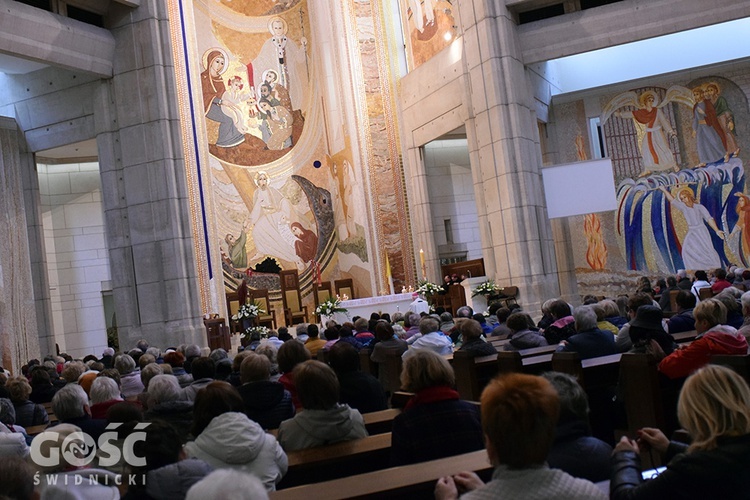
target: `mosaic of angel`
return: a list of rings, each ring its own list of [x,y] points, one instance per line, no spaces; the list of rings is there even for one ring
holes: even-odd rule
[[[660,102],[657,93],[651,90],[646,90],[639,95],[632,90],[621,94],[612,99],[605,107],[600,120],[603,125],[612,116],[627,119],[632,119],[637,130],[640,141],[639,146],[644,166],[640,176],[645,177],[656,171],[680,171],[669,145],[669,138],[677,135],[662,110],[665,106],[673,102],[681,103],[692,108],[694,104],[692,91],[682,86],[672,86],[667,90],[665,98]],[[636,108],[632,110],[617,111],[625,107]]]
[[[618,208],[616,215],[617,233],[629,269],[674,272],[679,269],[703,270],[726,266],[731,263],[745,263],[750,255],[750,229],[747,225],[745,208],[749,200],[743,193],[745,184],[744,167],[737,157],[726,162],[722,161],[692,169],[654,174],[648,178],[624,179],[617,190]]]

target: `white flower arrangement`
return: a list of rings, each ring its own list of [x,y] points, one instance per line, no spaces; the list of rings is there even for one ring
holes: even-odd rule
[[[232,317],[233,320],[241,320],[246,319],[250,320],[266,312],[256,301],[252,303],[248,303],[241,305],[240,309],[239,309],[237,314]]]
[[[347,313],[347,309],[341,306],[342,299],[338,296],[332,296],[327,299],[321,303],[319,305],[315,310],[315,314],[320,315],[331,316],[335,313]]]
[[[479,285],[472,294],[472,297],[478,295],[491,295],[495,294],[503,288],[496,285],[493,280],[487,280]]]
[[[418,286],[416,292],[425,296],[425,297],[429,297],[438,293],[444,289],[436,284],[432,283],[427,280],[423,280],[418,282]]]
[[[240,338],[252,338],[254,333],[259,333],[260,339],[264,339],[268,338],[269,329],[264,326],[254,326],[247,328],[242,334],[241,332]]]

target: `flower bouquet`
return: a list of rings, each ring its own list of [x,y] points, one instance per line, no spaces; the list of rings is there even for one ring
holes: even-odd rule
[[[315,310],[315,315],[331,316],[335,313],[347,313],[347,309],[341,306],[342,299],[338,296],[331,296],[320,304]]]
[[[233,320],[251,320],[261,314],[264,314],[266,311],[262,309],[259,303],[254,302],[244,304],[240,307],[237,314],[232,317]]]
[[[269,329],[264,326],[251,326],[253,327],[246,328],[244,332],[239,337],[243,339],[247,338],[253,341],[253,337],[256,333],[258,336],[257,340],[264,339],[268,338]]]
[[[427,280],[422,280],[418,282],[418,286],[415,291],[420,294],[424,295],[426,297],[430,297],[437,294],[443,290],[442,286],[432,283]]]
[[[472,297],[479,295],[484,295],[488,296],[497,294],[502,288],[496,285],[493,280],[487,280],[479,285],[473,292]]]

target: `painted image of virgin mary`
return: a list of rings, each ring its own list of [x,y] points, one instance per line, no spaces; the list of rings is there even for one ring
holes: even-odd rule
[[[226,86],[222,76],[227,67],[226,55],[222,49],[209,49],[204,60],[205,69],[201,74],[201,82],[205,115],[209,120],[219,123],[218,139],[215,146],[227,148],[236,146],[245,141],[245,137],[236,127],[232,118],[222,111],[223,102],[222,97],[226,91]],[[230,102],[225,104],[229,106]]]

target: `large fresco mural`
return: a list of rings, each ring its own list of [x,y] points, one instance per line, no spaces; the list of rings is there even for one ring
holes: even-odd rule
[[[458,7],[454,6],[455,0],[400,0],[403,28],[405,35],[408,57],[412,68],[418,67],[452,42],[457,32],[456,20],[454,10]]]
[[[576,217],[567,221],[573,229],[573,247],[580,292],[611,295],[631,292],[635,276],[645,275],[654,278],[675,273],[678,269],[707,270],[733,265],[750,268],[750,198],[746,192],[743,144],[750,140],[748,97],[730,78],[714,75],[668,85],[654,84],[600,97],[601,113],[599,120],[608,154],[612,160],[615,177],[618,209],[614,212]],[[587,128],[583,102],[562,104],[557,111],[568,126],[558,129],[558,140],[569,145],[562,160],[586,159],[587,141],[579,131]]]
[[[368,248],[366,197],[361,156],[346,131],[357,128],[344,117],[338,120],[334,131],[344,138],[334,147],[326,135],[331,122],[330,110],[342,107],[329,96],[340,98],[340,91],[322,93],[322,66],[306,0],[195,0],[180,32],[187,47],[186,79],[192,84],[192,119],[196,148],[194,193],[191,198],[201,214],[193,225],[201,227],[209,259],[214,254],[219,262],[208,267],[221,270],[222,290],[233,290],[244,280],[251,288],[269,289],[274,300],[280,288],[278,270],[297,269],[304,296],[316,281],[353,277],[359,294],[371,295],[372,263]]]

